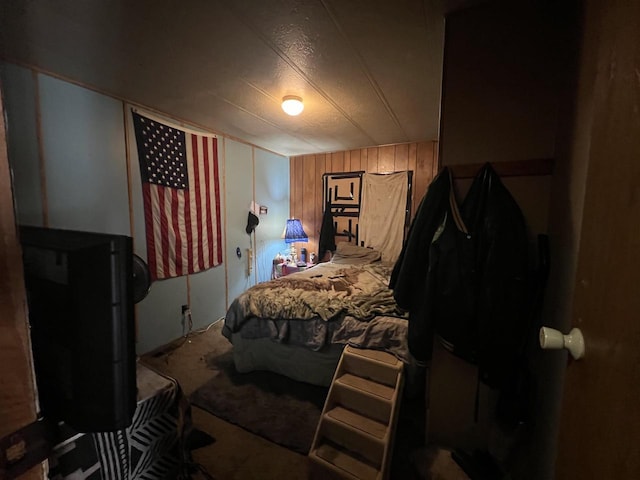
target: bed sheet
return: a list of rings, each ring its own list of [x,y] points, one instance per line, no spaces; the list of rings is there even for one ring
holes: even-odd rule
[[[358,264],[328,262],[282,278],[261,283],[249,289],[234,300],[226,315],[223,333],[233,344],[237,339],[252,340],[266,338],[277,344],[283,344],[303,347],[313,351],[319,351],[329,345],[344,345],[385,350],[405,362],[409,361],[406,339],[407,322],[405,314],[399,309],[388,286],[392,265],[381,262]]]

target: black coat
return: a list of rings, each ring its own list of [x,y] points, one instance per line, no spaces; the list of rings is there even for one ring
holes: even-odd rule
[[[411,354],[419,361],[426,361],[431,358],[433,333],[435,325],[427,293],[430,246],[436,231],[446,216],[453,193],[449,169],[444,168],[432,181],[419,206],[398,259],[395,264],[390,279],[390,286],[394,291],[394,299],[402,309],[409,311],[408,343]]]
[[[450,173],[446,168],[434,179],[420,205],[401,255],[393,270],[390,286],[399,305],[410,311],[408,341],[410,352],[418,360],[425,361],[431,358],[433,337],[436,332],[445,347],[463,359],[478,365],[481,381],[493,387],[501,387],[513,373],[512,369],[517,356],[521,354],[528,328],[527,296],[528,246],[526,225],[520,209],[491,166],[487,163],[475,178],[462,205],[459,209],[452,191]]]
[[[324,257],[328,251],[334,252],[336,250],[335,235],[336,234],[333,219],[333,215],[331,211],[331,205],[328,201],[325,205],[320,232],[318,250],[318,261],[323,261]]]

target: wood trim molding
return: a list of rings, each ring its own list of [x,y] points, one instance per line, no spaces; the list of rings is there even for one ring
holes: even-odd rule
[[[500,177],[523,176],[537,176],[552,175],[554,166],[554,159],[531,159],[509,162],[496,162],[491,164],[495,171]],[[463,164],[461,165],[455,165],[447,166],[451,172],[453,178],[457,179],[474,178],[478,172],[485,164]]]

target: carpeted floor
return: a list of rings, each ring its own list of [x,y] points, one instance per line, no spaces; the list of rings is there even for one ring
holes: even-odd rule
[[[308,477],[307,457],[218,417],[194,405],[193,410],[193,425],[216,438],[214,443],[193,451],[194,458],[215,480],[270,480],[281,479],[302,480]],[[140,361],[159,372],[177,378],[187,396],[214,379],[219,372],[218,368],[228,365],[229,353],[232,347],[220,332],[222,324],[217,323],[204,333],[192,336],[187,340],[182,339],[152,354],[141,357]],[[423,447],[420,425],[424,425],[424,408],[419,403],[403,402],[400,414],[390,480],[467,480],[468,476],[452,461],[448,451]],[[202,474],[196,474],[195,479],[207,478]],[[244,377],[248,383],[250,377]]]
[[[326,397],[329,389],[301,382],[270,372],[262,371],[240,374],[235,368],[231,351],[221,355],[207,356],[207,365],[215,375],[190,396],[191,404],[203,409],[216,416],[239,426],[253,433],[304,455],[309,452]]]

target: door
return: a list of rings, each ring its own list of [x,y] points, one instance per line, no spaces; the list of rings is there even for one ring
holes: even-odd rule
[[[572,141],[584,155],[588,167],[571,324],[582,329],[586,345],[586,358],[568,365],[561,414],[556,473],[556,479],[610,479],[620,480],[640,478],[640,111],[640,30],[636,27],[640,14],[640,2],[615,1],[607,2],[593,0],[585,3],[582,61],[593,62],[592,67],[580,70],[595,73],[594,93],[586,108],[578,104],[578,110],[593,115],[588,128],[575,132]],[[580,77],[579,82],[590,81]]]
[[[27,328],[26,296],[24,284],[21,252],[17,236],[12,195],[11,178],[8,161],[4,111],[0,94],[0,439],[8,436],[17,430],[36,420],[35,396],[33,371],[31,367],[30,346]],[[42,469],[38,466],[28,471],[22,478],[29,479],[42,478]],[[2,462],[0,462],[0,477],[2,477]],[[4,458],[6,452],[0,452]]]

